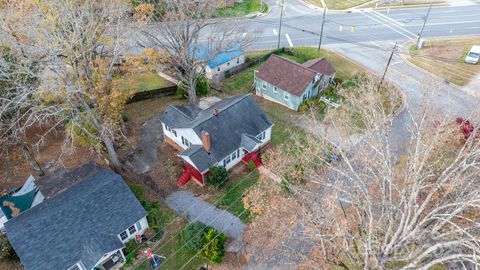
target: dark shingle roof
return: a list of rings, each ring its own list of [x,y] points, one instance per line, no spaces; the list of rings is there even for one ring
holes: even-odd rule
[[[33,270],[67,269],[76,263],[81,261],[89,270],[106,253],[124,246],[117,235],[140,219],[146,216],[146,212],[135,197],[121,177],[110,170],[98,168],[95,173],[80,181],[61,193],[26,211],[17,217],[7,222],[5,226],[9,240],[26,269]],[[71,172],[75,175],[75,171]]]
[[[197,117],[192,120],[188,120],[182,117],[177,108],[171,106],[159,117],[160,121],[173,128],[192,128],[200,139],[202,130],[206,131],[210,134],[211,142],[211,150],[209,155],[202,147],[197,146],[193,146],[179,155],[189,156],[194,164],[199,170],[204,171],[199,167],[208,168],[215,163],[222,160],[241,146],[243,135],[255,136],[272,126],[272,123],[251,95],[244,95],[225,98],[207,109],[198,112]],[[218,110],[218,115],[214,116],[213,111]]]
[[[330,76],[334,74],[336,71],[334,67],[329,63],[327,59],[323,58],[316,58],[318,59],[313,59],[308,61],[303,64],[302,65],[315,71],[321,74]]]
[[[40,178],[35,182],[38,188],[44,197],[48,199],[66,190],[77,182],[82,180],[96,173],[98,167],[92,162],[88,162],[78,167],[74,170],[70,171],[65,170],[65,168],[61,168],[55,171],[51,174]]]
[[[330,71],[328,67],[330,65],[326,60],[316,59],[309,61],[302,65],[282,57],[275,55],[271,55],[265,63],[256,71],[256,77],[266,81],[296,96],[301,96],[305,91],[307,87],[313,80],[317,74],[328,74],[322,72],[323,68],[326,71]]]

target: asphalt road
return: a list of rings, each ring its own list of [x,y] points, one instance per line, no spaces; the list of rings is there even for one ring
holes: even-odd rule
[[[428,8],[408,8],[406,9],[378,10],[365,9],[352,11],[351,13],[327,11],[324,33],[323,44],[355,43],[384,41],[396,41],[415,40],[422,27]],[[301,46],[305,45],[310,46],[318,45],[319,41],[323,10],[307,7],[302,0],[285,0],[286,4],[284,14],[283,26],[280,36],[280,47],[286,47]],[[422,36],[428,38],[453,36],[480,35],[480,5],[467,6],[433,7]],[[244,29],[248,29],[248,33],[255,35],[255,42],[251,45],[251,49],[264,49],[277,47],[279,32],[279,27],[280,8],[275,1],[270,1],[270,12],[265,16],[249,20],[239,20],[234,23],[243,25]]]

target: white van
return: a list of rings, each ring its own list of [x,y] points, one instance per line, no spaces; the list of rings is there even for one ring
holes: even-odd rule
[[[465,62],[471,64],[475,64],[479,63],[480,57],[480,46],[476,45],[474,46],[473,46],[467,55],[465,59]]]

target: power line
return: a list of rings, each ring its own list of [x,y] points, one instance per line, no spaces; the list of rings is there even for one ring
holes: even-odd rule
[[[225,193],[221,196],[213,203],[211,207],[215,207],[215,204],[219,202],[225,196],[231,191],[243,182],[241,181],[243,180],[250,176],[254,171],[251,171],[251,172],[241,179],[237,184],[232,187]],[[177,216],[177,217],[167,224],[160,228],[158,232],[149,239],[149,240],[155,237],[161,233],[162,233],[164,229],[172,224],[176,221],[181,218],[181,216]],[[127,256],[134,253],[135,252],[147,242],[145,242],[141,244],[128,254],[125,256]],[[228,179],[234,175],[235,174],[231,174],[224,180],[218,185],[220,185],[224,184]],[[187,211],[191,209],[196,205],[200,203],[200,201],[199,201],[189,206],[186,211]],[[173,237],[166,242],[168,243]]]

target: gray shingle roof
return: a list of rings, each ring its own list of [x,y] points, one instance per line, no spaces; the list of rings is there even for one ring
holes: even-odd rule
[[[68,189],[32,208],[6,223],[5,226],[8,238],[23,264],[27,270],[67,269],[76,263],[80,261],[89,269],[106,253],[124,247],[117,235],[142,218],[146,216],[146,212],[135,197],[121,177],[110,170],[98,168],[94,174],[76,183]]]
[[[172,128],[192,128],[197,135],[201,138],[201,132],[204,130],[210,134],[211,142],[211,150],[209,155],[202,147],[192,148],[191,151],[185,151],[181,155],[188,155],[199,170],[204,171],[199,167],[208,168],[214,163],[222,160],[227,156],[240,147],[242,142],[242,136],[247,135],[256,136],[273,125],[272,123],[251,95],[243,95],[241,96],[228,97],[206,109],[197,112],[195,118],[190,120],[184,114],[179,111],[178,106],[171,106],[158,118],[168,126]],[[219,111],[217,116],[213,115],[214,110]]]

